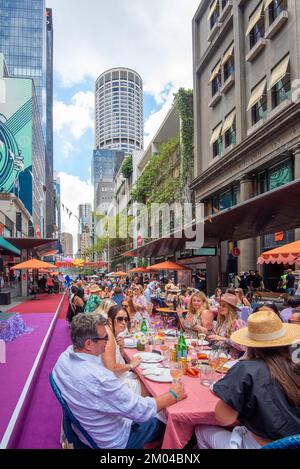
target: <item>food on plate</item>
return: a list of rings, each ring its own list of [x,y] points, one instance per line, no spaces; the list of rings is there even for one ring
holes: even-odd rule
[[[199,353],[198,354],[197,356],[198,360],[203,360],[208,358],[207,354],[205,353],[201,353],[203,352]]]
[[[199,375],[199,370],[197,368],[191,367],[192,368],[188,368],[186,374],[188,375],[186,376],[193,377],[198,377]]]

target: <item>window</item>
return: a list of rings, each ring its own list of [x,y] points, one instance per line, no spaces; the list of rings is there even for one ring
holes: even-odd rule
[[[236,122],[235,124],[236,118],[236,113],[235,109],[230,113],[228,114],[224,122],[224,123],[221,134],[223,136],[224,134],[225,138],[225,148],[236,144]]]
[[[225,134],[225,148],[226,148],[232,145],[236,145],[236,131],[235,124],[234,124],[231,129],[227,130]]]
[[[262,119],[265,119],[267,115],[267,96],[265,92],[267,81],[265,77],[252,91],[247,110],[250,111],[251,109],[251,124],[254,125]]]
[[[284,101],[291,98],[291,89],[290,66],[290,59],[288,54],[272,71],[270,86],[272,93],[272,108],[276,108],[279,105]]]
[[[264,37],[265,31],[265,27],[264,14],[263,10],[264,4],[262,1],[260,4],[252,14],[249,19],[248,28],[247,26],[246,36],[250,36],[250,49],[252,49],[259,40],[263,37]]]
[[[234,64],[234,57],[230,57],[224,65],[224,82],[228,80],[227,79],[231,76],[234,76],[235,71]]]
[[[270,168],[269,169],[258,174],[258,193],[261,194],[265,193],[271,190],[275,189],[292,181],[294,177],[293,164],[291,159],[285,161]]]
[[[221,62],[220,60],[213,70],[209,81],[209,84],[211,84],[212,92],[212,98],[220,89],[222,84],[221,73]]]
[[[215,143],[213,145],[213,156],[214,158],[219,157],[221,157],[222,153],[222,149],[223,145],[222,139],[220,136]]]
[[[288,6],[287,4],[287,0],[267,0],[266,7],[267,9],[268,7],[269,15],[269,24],[271,25],[278,17],[281,13],[283,11],[287,11]]]
[[[214,0],[210,7],[208,18],[210,25],[210,29],[214,29],[213,28],[218,21],[220,13],[219,4],[219,0]]]

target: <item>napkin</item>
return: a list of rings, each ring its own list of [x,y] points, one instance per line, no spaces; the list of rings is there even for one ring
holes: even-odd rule
[[[131,338],[125,338],[124,340],[125,348],[128,347],[136,347],[137,345],[137,341],[135,339]]]

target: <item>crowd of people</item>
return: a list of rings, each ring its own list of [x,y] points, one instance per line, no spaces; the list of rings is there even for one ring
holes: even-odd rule
[[[170,305],[177,310],[172,325],[184,331],[191,338],[198,338],[200,333],[211,345],[226,347],[232,358],[239,361],[212,389],[219,399],[215,409],[215,418],[219,426],[198,424],[194,430],[198,448],[259,448],[277,439],[300,433],[300,369],[299,360],[293,360],[290,348],[295,341],[300,341],[300,296],[289,296],[280,309],[273,303],[251,303],[245,295],[242,277],[239,287],[222,291],[219,287],[209,299],[203,291],[184,285],[175,285],[173,281],[160,282],[157,277],[145,279],[127,277],[122,279],[101,278],[88,283],[80,278],[68,285],[69,307],[67,318],[70,324],[72,345],[61,355],[53,370],[53,376],[71,410],[99,447],[103,449],[142,448],[147,442],[161,440],[165,430],[166,416],[164,409],[189,397],[182,383],[173,384],[167,393],[152,398],[135,371],[140,364],[141,359],[135,356],[129,364],[126,360],[124,337],[145,320],[150,328],[157,307]],[[262,284],[254,271],[249,286]],[[224,428],[234,426],[232,432]]]

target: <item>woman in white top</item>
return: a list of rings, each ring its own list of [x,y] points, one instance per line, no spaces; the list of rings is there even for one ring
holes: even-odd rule
[[[134,371],[139,365],[142,360],[138,357],[134,357],[130,363],[126,364],[123,354],[124,346],[124,339],[118,336],[123,333],[129,324],[129,315],[123,308],[121,305],[113,305],[108,312],[108,324],[107,329],[109,337],[104,353],[101,358],[105,367],[114,372],[122,383],[127,386],[136,393],[142,394],[142,388],[141,383]]]
[[[134,292],[133,303],[136,313],[134,316],[133,320],[141,322],[144,318],[148,323],[149,326],[150,324],[150,316],[147,310],[148,304],[146,297],[145,298],[143,287],[140,285],[136,285]]]

